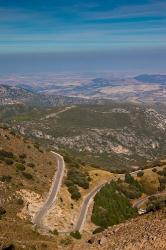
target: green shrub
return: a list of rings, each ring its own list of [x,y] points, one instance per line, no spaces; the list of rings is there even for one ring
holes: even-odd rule
[[[72,168],[68,170],[68,174],[67,179],[71,181],[75,184],[85,189],[88,189],[89,187],[89,182],[87,178],[89,177],[84,173],[82,173],[79,169],[75,168]]]
[[[74,185],[73,181],[67,179],[66,181],[65,179],[65,184],[68,188],[69,187]]]
[[[139,190],[141,192],[143,192],[143,189],[141,185],[138,181],[134,179],[135,178],[130,175],[132,174],[126,173],[125,176],[125,182],[133,186]]]
[[[68,187],[68,191],[70,192],[71,196],[72,199],[75,200],[79,200],[81,197],[81,195],[76,185],[73,185]]]
[[[11,130],[10,133],[11,135],[16,136],[16,135],[15,131]]]
[[[64,156],[63,154],[64,160],[66,163],[72,163],[72,160],[70,156],[66,154]]]
[[[4,176],[0,176],[0,181],[3,182],[8,182],[9,183],[11,181],[12,177],[8,175],[7,176],[3,175]]]
[[[93,223],[103,228],[107,228],[109,226],[120,223],[121,222],[137,215],[137,210],[133,208],[126,197],[117,190],[117,186],[115,182],[111,182],[110,184],[106,184],[97,194],[94,199],[94,205],[91,219]]]
[[[72,243],[72,241],[70,237],[68,235],[67,237],[61,240],[60,243],[65,246],[67,246]]]
[[[93,232],[93,234],[97,234],[103,232],[105,229],[103,227],[100,227],[96,228]]]
[[[13,160],[9,158],[5,158],[4,161],[7,165],[12,165],[13,164]]]
[[[6,151],[4,150],[0,150],[0,156],[3,157],[10,158],[14,158],[14,154],[11,152]]]
[[[117,189],[122,193],[129,199],[133,199],[138,198],[141,196],[141,193],[136,187],[129,184],[123,183],[118,183],[117,185]]]
[[[166,187],[166,178],[164,175],[163,177],[159,177],[159,181],[160,185],[158,189],[158,191],[160,191],[161,192],[162,190],[163,192]]]
[[[166,169],[165,167],[162,171],[158,171],[157,173],[162,176],[166,176]]]
[[[137,173],[137,177],[142,177],[144,174],[144,172],[142,171],[140,171]]]
[[[74,231],[76,232],[71,232],[70,234],[73,238],[77,239],[81,239],[81,235],[79,231]]]
[[[26,170],[25,169],[25,166],[21,163],[16,163],[15,165],[17,170],[22,171]]]
[[[27,157],[25,153],[22,154],[21,155],[20,153],[19,158],[24,159]]]
[[[4,215],[5,213],[6,215],[6,210],[2,207],[0,207],[0,216]]]
[[[149,212],[154,212],[163,208],[166,207],[166,198],[161,198],[153,197],[153,198],[148,200],[147,207],[146,211]]]
[[[34,147],[39,150],[39,145],[40,144],[36,143],[35,142]]]
[[[158,191],[161,192],[165,190],[165,184],[161,183],[160,184],[159,188],[158,186]]]
[[[22,164],[25,164],[27,162],[23,159],[19,158],[17,161]]]
[[[4,161],[5,157],[4,159],[4,156],[0,155],[0,160],[3,161]]]
[[[57,229],[55,229],[51,232],[55,235],[58,235],[59,234]]]
[[[33,177],[30,173],[24,172],[22,172],[22,174],[25,178],[30,180],[34,178]]]

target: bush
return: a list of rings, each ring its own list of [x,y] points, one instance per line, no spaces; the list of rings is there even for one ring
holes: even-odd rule
[[[165,184],[161,183],[160,184],[159,188],[158,186],[158,191],[161,192],[165,190]]]
[[[96,228],[93,232],[93,234],[97,234],[103,232],[105,229],[103,227],[100,227]]]
[[[142,171],[140,171],[137,173],[137,177],[142,177],[144,174],[144,172]]]
[[[81,197],[81,195],[76,185],[73,185],[68,187],[68,191],[70,192],[71,196],[71,198],[75,200],[79,200]]]
[[[9,158],[5,158],[4,161],[7,165],[12,165],[13,164],[13,160]]]
[[[25,169],[25,166],[21,163],[16,163],[15,165],[17,170],[22,171],[26,170]]]
[[[17,204],[19,205],[23,205],[24,203],[23,199],[19,198],[18,200],[17,198]]]
[[[138,198],[141,196],[141,193],[136,187],[129,184],[123,183],[118,183],[117,185],[117,189],[122,193],[129,199],[133,199]]]
[[[3,157],[10,158],[14,158],[14,154],[11,152],[6,151],[4,150],[0,150],[0,156]]]
[[[166,198],[162,199],[164,198],[160,198],[154,197],[153,199],[149,199],[147,206],[147,207],[146,211],[149,212],[154,212],[163,208],[166,206]]]
[[[28,163],[27,166],[33,168],[35,167],[35,164],[33,163]]]
[[[25,178],[30,180],[34,178],[33,177],[30,173],[24,172],[22,172],[22,174]]]
[[[25,159],[27,157],[25,153],[21,154],[19,156],[20,159]]]
[[[63,154],[64,160],[66,163],[72,163],[72,160],[70,156],[66,154],[64,156]]]
[[[76,232],[71,232],[70,234],[73,238],[77,239],[81,239],[81,235],[79,231],[74,231]]]
[[[5,213],[6,215],[6,210],[2,207],[0,207],[0,216],[4,215]]]
[[[55,229],[51,232],[55,235],[58,235],[59,234],[57,229]]]
[[[35,142],[34,147],[39,150],[39,145],[40,144],[36,143]]]
[[[161,184],[166,184],[166,177],[159,177],[159,180],[160,184],[163,183]]]
[[[163,177],[159,177],[159,181],[160,185],[158,189],[158,191],[160,191],[161,192],[162,190],[163,192],[166,186],[166,177],[165,176]]]
[[[75,168],[71,168],[70,170],[69,168],[67,179],[71,181],[75,184],[85,189],[88,189],[89,188],[89,184],[88,177],[85,173],[82,173],[79,169]]]
[[[69,187],[74,185],[73,181],[67,179],[66,181],[65,179],[65,184],[68,188]]]
[[[162,171],[158,171],[157,173],[162,176],[166,176],[166,169],[165,167]]]
[[[0,181],[3,182],[8,182],[9,183],[11,181],[12,177],[8,175],[9,176],[2,175],[4,176],[0,176]]]
[[[0,160],[3,161],[4,161],[5,157],[4,159],[4,156],[0,155]]]
[[[125,182],[135,187],[135,189],[136,187],[138,191],[139,190],[141,192],[143,192],[143,189],[139,182],[132,177],[131,174],[127,173],[125,175]]]
[[[25,160],[20,158],[20,159],[17,160],[19,163],[24,164],[27,162]]]
[[[11,130],[10,133],[11,135],[16,136],[16,135],[15,131]]]
[[[72,241],[70,237],[68,235],[67,237],[61,240],[60,243],[65,246],[66,246],[72,243]]]
[[[16,249],[14,245],[15,244],[8,243],[10,244],[7,244],[3,245],[1,249],[4,250],[15,250]]]

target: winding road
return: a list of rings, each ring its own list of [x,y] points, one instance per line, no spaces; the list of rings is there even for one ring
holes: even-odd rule
[[[56,157],[57,161],[57,170],[55,175],[47,198],[43,205],[39,210],[34,217],[33,222],[36,226],[41,227],[43,226],[43,220],[45,216],[49,210],[55,202],[62,183],[62,181],[64,174],[65,163],[63,157],[55,152],[51,151]],[[79,213],[78,218],[74,226],[72,231],[82,231],[83,229],[90,204],[97,193],[106,183],[110,183],[112,181],[110,180],[104,182],[100,184],[91,191],[84,199]],[[150,196],[143,198],[136,202],[133,206],[134,207],[140,208],[140,207],[143,203],[147,201]],[[117,176],[113,179],[117,179],[119,178],[124,179],[125,174],[122,174]],[[166,191],[162,193],[154,195],[155,196],[162,196],[166,195]],[[130,174],[134,177],[139,171],[140,170],[133,172]]]
[[[118,174],[116,177],[99,185],[96,187],[85,197],[83,202],[81,208],[76,224],[74,226],[73,231],[82,231],[84,226],[88,210],[89,207],[92,201],[96,194],[105,184],[110,183],[113,179],[116,180],[120,178],[120,179],[124,180],[125,178],[125,174]],[[134,178],[140,170],[138,170],[136,171],[130,173]]]
[[[154,194],[140,199],[133,204],[133,208],[134,207],[138,209],[140,209],[141,206],[146,202],[147,202],[150,197],[159,197],[166,196],[166,192],[162,192],[160,193]]]
[[[84,200],[79,214],[78,219],[74,227],[73,231],[81,231],[83,228],[85,221],[89,206],[92,200],[98,191],[100,191],[100,189],[108,182],[105,182],[100,185],[96,187],[86,196]]]
[[[34,217],[33,222],[36,226],[41,227],[42,225],[43,220],[45,215],[46,215],[48,211],[55,202],[58,193],[61,186],[64,173],[65,164],[64,160],[62,156],[52,151],[51,152],[56,156],[57,162],[57,170],[55,176],[54,176],[52,184],[49,192],[48,197],[41,208],[39,210]]]

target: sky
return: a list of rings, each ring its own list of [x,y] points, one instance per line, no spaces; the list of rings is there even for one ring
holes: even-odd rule
[[[48,71],[65,70],[69,69],[74,70],[105,70],[110,70],[139,71],[154,70],[163,72],[165,69],[163,65],[166,61],[166,0],[69,0],[0,0],[0,73],[7,72],[44,70]]]

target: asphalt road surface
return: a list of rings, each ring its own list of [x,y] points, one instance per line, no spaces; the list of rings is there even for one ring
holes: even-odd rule
[[[134,207],[138,209],[146,202],[147,202],[150,197],[157,197],[166,196],[166,192],[161,192],[163,193],[160,193],[148,196],[137,201],[133,204],[133,208]]]
[[[92,200],[98,191],[100,191],[100,189],[108,182],[105,182],[95,188],[86,196],[84,200],[79,214],[78,219],[75,226],[74,225],[74,230],[72,231],[81,231],[83,228],[85,221],[88,210],[88,208]]]
[[[47,198],[43,205],[40,209],[36,214],[34,217],[33,222],[36,226],[42,226],[42,223],[45,215],[46,215],[48,211],[55,202],[56,198],[57,198],[58,192],[61,186],[64,173],[64,171],[65,165],[64,160],[62,156],[54,152],[51,152],[56,156],[57,162],[57,170],[53,180],[52,185],[51,187]]]
[[[109,180],[109,181],[103,183],[98,186],[87,195],[84,200],[79,214],[78,219],[74,227],[73,231],[79,231],[83,230],[83,228],[86,218],[88,210],[89,207],[93,199],[98,191],[100,191],[100,189],[107,183],[109,183],[113,180]],[[119,179],[119,178],[123,180],[125,179],[125,174],[119,174],[113,179],[115,180]],[[140,170],[135,171],[130,173],[134,178],[136,176],[139,171],[140,173]]]

